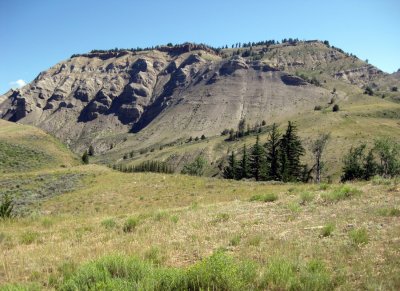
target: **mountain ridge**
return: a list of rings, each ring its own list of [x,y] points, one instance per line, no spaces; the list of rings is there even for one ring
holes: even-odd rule
[[[161,46],[151,50],[95,50],[87,54],[74,55],[38,75],[33,82],[19,90],[11,90],[0,98],[0,118],[35,125],[54,135],[78,153],[92,143],[100,154],[111,149],[112,143],[119,136],[131,133],[136,141],[133,146],[139,148],[162,142],[166,143],[191,136],[217,136],[223,129],[236,127],[242,118],[253,124],[263,121],[271,122],[310,110],[316,105],[343,100],[355,92],[360,93],[363,87],[388,75],[375,67],[322,41],[291,41],[280,44],[270,44],[231,48],[217,49],[201,44],[186,43],[174,46]],[[332,89],[336,86],[338,90],[333,93]]]

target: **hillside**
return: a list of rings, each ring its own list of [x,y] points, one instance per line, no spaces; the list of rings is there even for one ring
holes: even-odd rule
[[[206,155],[210,165],[206,175],[217,175],[227,153],[232,149],[237,150],[245,143],[250,144],[254,142],[254,136],[237,142],[225,142],[220,133],[226,129],[236,129],[242,119],[251,127],[265,121],[267,126],[276,121],[283,129],[288,120],[295,121],[306,146],[321,132],[331,132],[332,136],[327,153],[327,176],[336,177],[340,175],[341,160],[337,156],[352,145],[381,136],[399,137],[399,92],[391,89],[400,86],[400,80],[396,74],[389,75],[352,55],[321,41],[292,41],[279,44],[266,42],[238,48],[215,49],[204,45],[188,44],[158,47],[146,50],[125,50],[93,51],[87,54],[75,55],[42,73],[29,85],[0,97],[0,118],[34,125],[52,134],[80,155],[90,145],[94,146],[95,156],[91,161],[106,164],[120,163],[130,165],[149,160],[165,160],[178,171],[187,163],[200,154]],[[204,141],[187,143],[188,137],[199,138],[202,134],[208,138]],[[374,97],[362,94],[367,86],[373,89]],[[340,104],[340,112],[331,112],[333,104]],[[263,140],[267,138],[267,130],[260,135]],[[320,106],[322,111],[314,111],[315,106]],[[310,161],[310,157],[306,156],[304,161]],[[123,160],[127,154],[130,158]]]
[[[121,290],[131,290],[132,284],[148,290],[175,290],[190,284],[217,289],[239,290],[241,286],[247,290],[290,290],[324,290],[331,289],[348,290],[371,289],[394,290],[399,289],[399,236],[398,219],[400,203],[398,181],[377,179],[372,182],[342,185],[273,184],[145,173],[135,174],[124,174],[96,165],[89,165],[69,169],[49,170],[34,174],[12,174],[0,176],[0,183],[6,183],[12,187],[19,185],[22,192],[33,187],[41,176],[47,181],[49,177],[75,175],[76,185],[63,194],[50,197],[39,204],[27,204],[25,211],[34,210],[34,216],[0,222],[0,284],[4,290],[38,290],[75,290],[90,286],[96,289],[100,286]],[[189,280],[192,271],[197,277],[196,283]],[[64,185],[52,184],[56,190]],[[207,275],[211,268],[214,276]]]
[[[0,120],[0,160],[1,164],[0,181],[0,201],[6,193],[14,199],[13,218],[0,220],[0,290],[81,290],[86,288],[113,290],[206,290],[348,290],[371,289],[396,290],[400,288],[399,247],[400,184],[398,179],[386,180],[378,177],[368,182],[341,184],[312,184],[221,180],[214,178],[189,176],[176,174],[122,173],[100,165],[79,165],[79,160],[59,141],[35,127]],[[338,112],[332,112],[331,105],[325,104],[322,111],[307,110],[307,114],[295,114],[305,146],[320,131],[331,131],[333,138],[329,145],[327,158],[330,166],[338,168],[340,162],[337,158],[351,143],[371,139],[377,135],[398,137],[398,104],[391,99],[365,95],[355,87],[357,93],[339,103],[342,109]],[[208,175],[216,174],[215,170],[228,149],[240,149],[244,143],[254,143],[255,135],[233,142],[226,142],[222,136],[211,136],[202,141],[176,143],[142,153],[135,152],[135,157],[123,160],[122,156],[131,149],[132,135],[121,134],[120,140],[107,155],[96,155],[91,161],[134,163],[150,159],[176,161],[177,167],[200,153],[205,153],[212,166]],[[289,116],[283,116],[276,119],[283,127]],[[265,140],[267,132],[262,132],[261,139]]]
[[[0,120],[0,173],[35,171],[48,168],[61,167],[68,167],[78,165],[79,161],[76,156],[72,153],[60,142],[55,138],[47,134],[41,130],[35,127]]]

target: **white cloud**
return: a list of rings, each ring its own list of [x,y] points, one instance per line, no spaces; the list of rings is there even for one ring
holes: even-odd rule
[[[10,86],[14,89],[23,87],[24,86],[27,84],[24,80],[20,79],[19,80],[11,82],[10,81]]]

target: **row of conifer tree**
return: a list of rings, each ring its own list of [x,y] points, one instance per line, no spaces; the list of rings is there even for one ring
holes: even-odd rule
[[[147,172],[168,173],[172,173],[175,171],[174,170],[168,163],[160,161],[145,161],[137,165],[132,166],[119,164],[115,165],[112,166],[113,169],[118,171],[131,173],[134,172]]]
[[[228,160],[228,166],[224,168],[223,177],[229,179],[249,179],[253,178],[258,181],[274,180],[287,182],[292,181],[307,181],[310,175],[307,166],[300,163],[300,158],[304,155],[305,151],[303,147],[300,139],[297,133],[297,129],[293,122],[288,121],[287,129],[283,135],[279,130],[277,124],[272,125],[267,142],[261,145],[258,135],[254,145],[249,150],[244,144],[241,157],[238,161],[234,152],[232,151]]]

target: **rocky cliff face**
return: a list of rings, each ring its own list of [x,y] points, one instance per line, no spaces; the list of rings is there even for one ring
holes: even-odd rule
[[[250,123],[273,120],[284,114],[294,114],[313,107],[316,103],[327,102],[330,98],[328,90],[313,86],[302,79],[281,70],[288,66],[301,66],[306,60],[289,59],[276,54],[268,60],[257,60],[236,56],[229,56],[229,51],[222,54],[204,46],[186,44],[181,46],[159,48],[155,50],[136,52],[129,51],[107,52],[97,52],[90,54],[78,55],[60,63],[42,73],[32,82],[19,90],[12,90],[0,98],[0,118],[35,125],[58,137],[76,150],[80,150],[93,142],[101,152],[107,150],[109,145],[105,137],[129,132],[137,133],[137,147],[179,138],[204,134],[208,136],[219,134],[223,129],[235,127],[243,117]],[[364,73],[361,67],[358,71],[337,72],[337,78],[346,78],[352,83],[353,76]],[[326,54],[322,55],[326,62]]]

